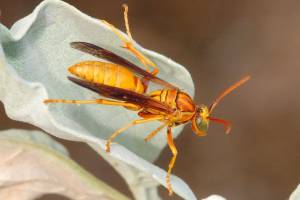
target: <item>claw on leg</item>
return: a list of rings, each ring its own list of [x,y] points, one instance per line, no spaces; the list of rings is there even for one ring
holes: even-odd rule
[[[106,148],[105,150],[108,154],[110,151],[110,143],[108,142],[106,144]]]

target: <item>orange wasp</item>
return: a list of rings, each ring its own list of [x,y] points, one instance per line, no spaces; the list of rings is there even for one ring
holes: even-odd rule
[[[130,110],[138,111],[138,115],[142,118],[133,121],[114,132],[107,141],[106,146],[106,151],[110,153],[110,145],[113,139],[127,129],[135,125],[155,121],[159,121],[163,123],[152,132],[146,136],[145,141],[149,140],[165,127],[167,128],[167,142],[173,156],[169,164],[166,179],[167,188],[171,196],[172,190],[170,179],[171,171],[175,163],[177,155],[177,150],[174,144],[172,134],[172,127],[192,122],[192,130],[199,136],[205,136],[210,121],[223,124],[227,134],[230,132],[231,127],[229,122],[221,119],[211,117],[212,112],[223,97],[250,79],[250,76],[246,76],[226,89],[209,107],[195,104],[192,98],[186,93],[175,86],[156,76],[159,70],[155,64],[135,48],[133,44],[128,22],[128,9],[127,5],[123,5],[126,30],[129,39],[127,39],[112,25],[107,22],[103,21],[120,39],[124,43],[124,47],[134,54],[146,68],[145,70],[125,59],[108,50],[92,44],[84,42],[72,42],[71,47],[92,55],[111,61],[111,63],[99,61],[84,61],[69,67],[69,72],[80,78],[68,77],[69,80],[81,86],[91,90],[109,99],[82,100],[47,99],[43,103],[89,104],[102,104],[107,105],[122,106]],[[148,83],[153,82],[160,85],[164,88],[147,93]],[[152,72],[149,67],[153,68]]]

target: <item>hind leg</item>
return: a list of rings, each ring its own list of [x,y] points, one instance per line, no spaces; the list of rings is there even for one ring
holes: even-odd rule
[[[77,105],[84,104],[99,104],[108,105],[119,106],[123,106],[130,109],[137,109],[141,108],[137,105],[125,102],[109,100],[104,99],[86,100],[74,100],[56,99],[47,99],[43,101],[45,104],[54,103],[74,104],[79,104]]]
[[[104,20],[101,21],[105,23],[105,24],[111,28],[111,29],[119,38],[124,44],[123,48],[125,48],[127,49],[135,55],[146,68],[147,71],[152,74],[155,75],[159,72],[159,70],[155,64],[149,59],[134,47],[133,42],[132,36],[130,31],[128,19],[128,6],[125,4],[123,4],[124,10],[124,18],[126,30],[129,40],[124,37],[117,28],[116,28],[111,24]],[[150,65],[153,69],[152,73],[149,68]]]

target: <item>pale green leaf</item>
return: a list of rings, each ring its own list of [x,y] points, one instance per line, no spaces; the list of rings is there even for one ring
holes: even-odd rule
[[[297,186],[297,187],[293,192],[289,198],[289,200],[300,200],[300,185]]]
[[[70,82],[65,78],[69,75],[67,71],[68,66],[83,60],[96,58],[70,48],[69,43],[73,41],[86,41],[104,47],[139,65],[138,61],[131,53],[120,47],[122,45],[119,39],[101,22],[82,13],[75,8],[61,1],[53,0],[43,1],[33,13],[19,21],[9,31],[5,26],[0,25],[0,99],[4,104],[7,115],[13,119],[30,123],[41,128],[47,132],[58,137],[75,141],[82,141],[87,143],[100,153],[104,150],[105,140],[114,131],[130,121],[138,118],[137,113],[118,107],[94,105],[75,106],[71,105],[44,105],[43,100],[49,98],[80,99],[92,99],[99,98],[96,94]],[[158,122],[133,127],[116,139],[116,143],[112,145],[110,157],[118,163],[125,164],[134,168],[164,185],[166,172],[150,163],[155,159],[166,145],[166,137],[165,130],[149,142],[145,143],[143,138],[158,126]],[[136,47],[158,65],[161,70],[159,76],[178,86],[193,96],[193,83],[190,75],[185,68],[177,64],[168,58],[142,48],[136,43]],[[195,199],[194,195],[187,185],[180,179],[173,175],[172,180],[174,192],[186,199]],[[182,126],[174,129],[175,137],[180,133]]]
[[[210,195],[210,196],[202,200],[227,200],[223,197],[218,195]]]

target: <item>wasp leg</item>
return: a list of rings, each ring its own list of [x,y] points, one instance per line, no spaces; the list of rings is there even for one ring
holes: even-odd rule
[[[155,75],[159,72],[159,70],[155,64],[149,59],[140,52],[133,46],[132,41],[133,41],[131,33],[129,26],[128,13],[128,6],[125,4],[123,4],[124,12],[124,19],[125,23],[126,31],[127,34],[130,39],[129,44],[129,51],[131,47],[132,49],[132,51],[136,56],[146,67],[147,69],[147,65],[151,66],[153,69],[152,74]],[[125,44],[125,48],[127,48],[126,46],[126,42]],[[150,73],[149,69],[148,70]]]
[[[126,125],[113,133],[107,141],[106,144],[106,152],[110,152],[110,145],[113,139],[116,137],[122,132],[131,127],[135,125],[149,122],[163,119],[164,117],[159,115],[159,116],[154,117],[146,119],[141,119],[135,120]]]
[[[167,137],[168,145],[173,155],[173,156],[169,164],[166,179],[167,188],[169,192],[169,195],[172,195],[173,192],[170,180],[171,172],[172,169],[174,165],[176,160],[177,154],[178,153],[173,141],[171,126],[168,126],[167,133]]]
[[[111,24],[104,20],[100,20],[104,23],[111,28],[111,29],[119,38],[124,44],[123,48],[125,48],[127,49],[135,55],[146,68],[147,71],[152,74],[155,75],[159,72],[159,70],[155,64],[149,59],[134,47],[133,42],[132,36],[130,31],[128,19],[128,6],[125,4],[123,4],[124,10],[124,18],[126,30],[129,40],[124,37],[119,31],[117,28],[116,28]],[[150,65],[153,69],[152,73],[149,68]]]
[[[162,129],[168,125],[166,122],[165,124],[163,124],[160,126],[155,130],[145,137],[144,140],[146,142],[150,140],[152,138]]]
[[[122,6],[124,9],[124,19],[126,30],[126,32],[130,40],[130,41],[134,41],[133,40],[129,26],[128,13],[128,6],[125,4],[122,5]]]
[[[138,109],[139,107],[140,106],[131,103],[116,101],[102,99],[90,100],[74,100],[56,99],[48,99],[44,100],[45,105],[46,104],[51,103],[56,103],[73,104],[101,104],[108,105],[123,106],[132,109]]]

